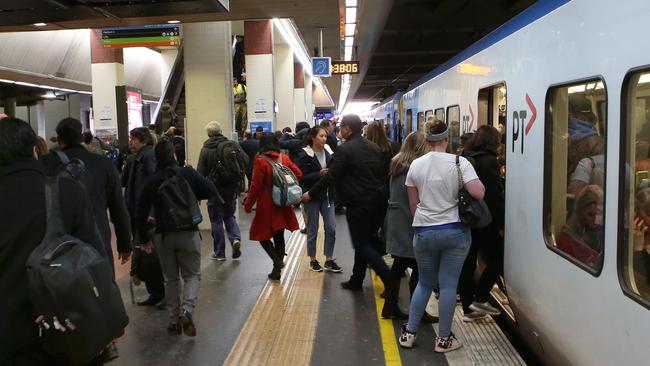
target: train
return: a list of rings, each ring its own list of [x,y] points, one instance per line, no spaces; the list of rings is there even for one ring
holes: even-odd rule
[[[511,20],[397,94],[374,107],[371,113],[374,119],[387,126],[392,139],[398,140],[419,129],[430,116],[447,122],[450,133],[450,149],[457,152],[462,134],[474,131],[482,125],[491,125],[503,132],[505,143],[505,200],[506,212],[503,287],[495,286],[491,300],[502,309],[502,317],[539,360],[548,365],[637,365],[650,363],[650,355],[645,347],[650,328],[650,239],[646,225],[650,224],[650,157],[650,38],[643,36],[646,24],[650,24],[650,2],[643,0],[616,2],[601,0],[540,0]],[[591,220],[579,204],[587,202],[586,189],[572,191],[579,164],[589,171],[588,181],[599,171],[602,176],[600,182],[589,181]],[[591,235],[588,243],[589,256],[560,244],[573,234],[579,237]]]

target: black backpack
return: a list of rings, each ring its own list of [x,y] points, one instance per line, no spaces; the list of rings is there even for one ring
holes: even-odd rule
[[[167,231],[180,231],[192,228],[197,225],[202,221],[202,217],[196,197],[188,182],[183,177],[178,174],[179,169],[175,167],[169,167],[165,169],[165,179],[158,189],[158,199],[162,212],[158,213],[162,220],[161,225]]]
[[[56,358],[72,364],[84,364],[96,357],[112,340],[122,336],[129,320],[124,307],[119,289],[114,280],[112,268],[107,260],[92,246],[67,233],[63,223],[60,205],[58,177],[49,178],[46,186],[47,230],[42,242],[31,253],[26,263],[29,296],[34,310],[37,316],[35,320],[44,343],[44,350]]]
[[[57,176],[62,176],[70,178],[80,183],[89,194],[92,189],[94,181],[92,174],[88,170],[84,162],[78,158],[70,159],[65,152],[58,150],[54,151],[63,165],[55,174]]]
[[[217,160],[213,165],[213,167],[209,174],[209,177],[217,187],[236,187],[242,192],[244,188],[244,181],[245,173],[244,168],[246,164],[244,154],[238,143],[234,141],[227,140],[218,144],[216,148],[216,154]]]

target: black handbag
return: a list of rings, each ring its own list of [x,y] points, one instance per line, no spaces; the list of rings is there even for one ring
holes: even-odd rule
[[[487,205],[483,199],[476,199],[470,195],[468,191],[464,187],[462,172],[460,168],[459,157],[457,154],[456,159],[456,165],[458,176],[459,189],[458,196],[458,207],[460,220],[465,224],[472,228],[483,228],[489,225],[492,221],[492,216]]]

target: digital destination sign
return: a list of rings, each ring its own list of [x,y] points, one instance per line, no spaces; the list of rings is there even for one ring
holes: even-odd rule
[[[355,74],[359,74],[360,70],[359,69],[359,61],[347,61],[331,60],[331,73],[332,75]]]
[[[165,25],[152,25],[123,27],[105,28],[102,29],[102,40],[104,49],[105,48],[151,47],[174,46],[179,46],[181,41],[180,28],[180,24],[167,24]]]

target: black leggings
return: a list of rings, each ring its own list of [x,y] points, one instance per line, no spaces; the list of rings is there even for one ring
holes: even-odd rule
[[[269,255],[273,261],[282,261],[285,254],[285,247],[284,230],[278,230],[273,236],[273,241],[269,240],[259,241],[264,246],[268,246],[274,248],[275,253],[277,258],[273,258],[269,253]]]
[[[473,301],[482,302],[486,302],[490,292],[499,277],[503,272],[504,248],[503,240],[498,233],[486,233],[484,230],[479,233],[472,231],[472,243],[468,254],[464,263],[459,281],[459,292],[464,312],[470,312],[469,307]],[[478,252],[481,251],[481,257],[485,262],[486,266],[481,275],[477,286],[474,285],[474,274],[476,270]]]
[[[401,278],[407,268],[411,268],[412,270],[411,276],[409,282],[409,286],[410,294],[411,298],[417,285],[419,278],[419,274],[415,258],[400,257],[393,255],[394,260],[392,266],[390,270],[391,276],[395,281],[401,281]]]

